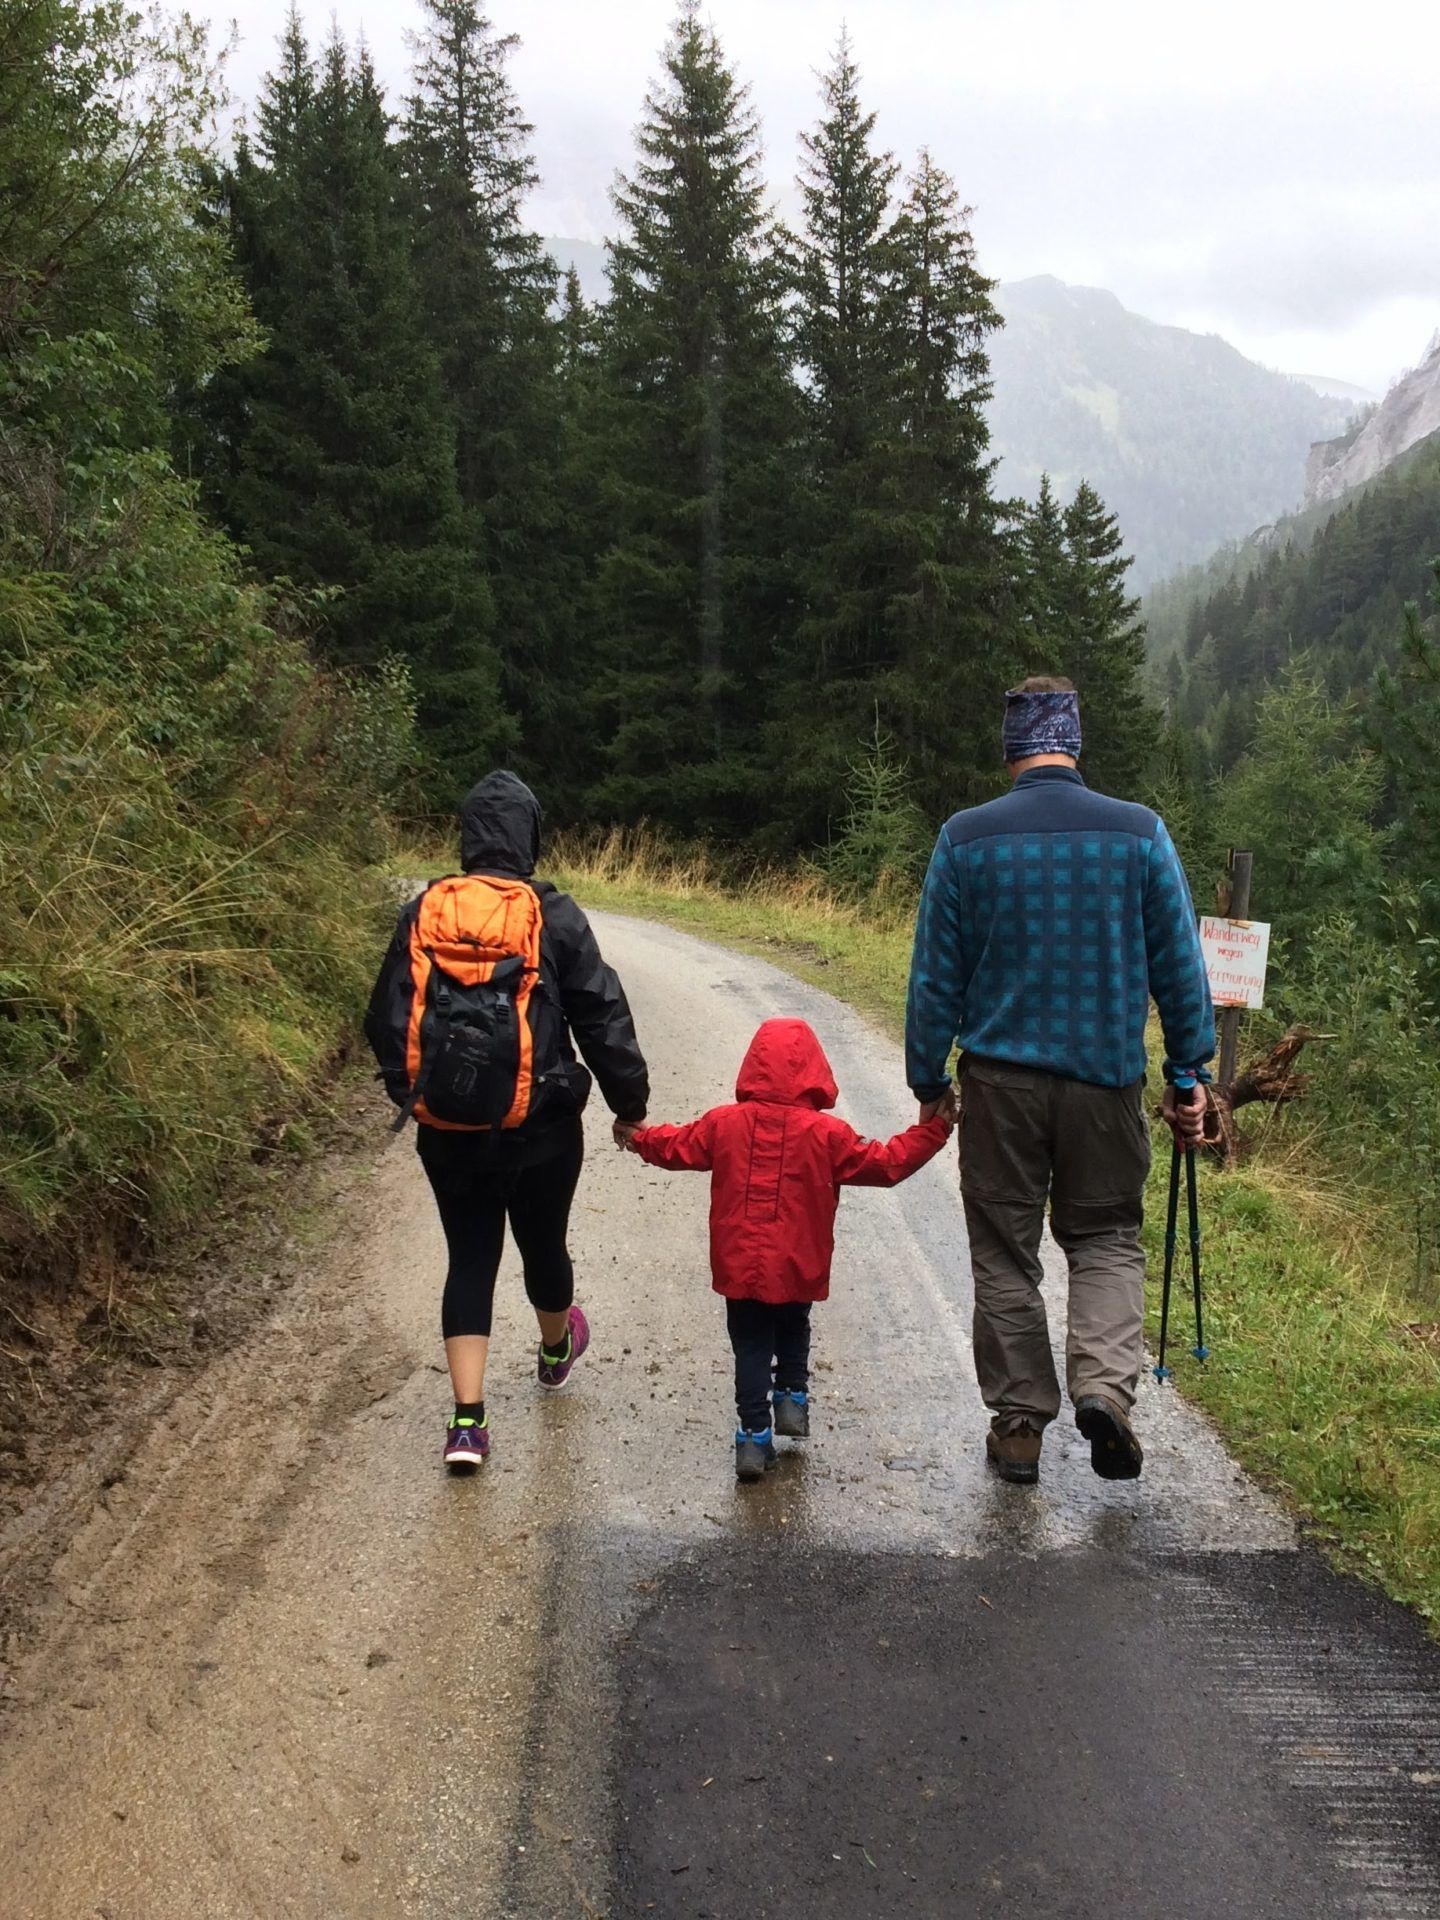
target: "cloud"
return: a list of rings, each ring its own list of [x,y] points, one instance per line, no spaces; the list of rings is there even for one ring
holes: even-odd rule
[[[1434,135],[1432,0],[1369,0],[1361,20],[1345,0],[1206,0],[1205,7],[1159,8],[1147,0],[922,0],[709,0],[709,11],[764,123],[769,177],[781,206],[792,207],[796,133],[816,118],[816,77],[846,20],[882,138],[906,162],[926,142],[974,206],[983,265],[1006,278],[1042,271],[1113,289],[1160,320],[1206,311],[1220,330],[1255,335],[1300,329],[1354,352],[1366,315],[1431,300],[1440,321],[1440,254],[1431,237],[1440,203],[1440,144]],[[523,35],[511,70],[534,135],[543,182],[532,215],[543,230],[595,239],[613,225],[608,194],[616,169],[630,164],[632,133],[674,11],[672,1],[489,0],[496,27]],[[370,13],[376,62],[395,96],[404,90],[403,26],[419,17],[415,3],[378,10],[371,0],[334,0],[341,30],[353,35]],[[271,59],[286,0],[250,0],[236,81],[247,92]],[[303,0],[317,41],[327,31],[331,0]],[[1369,357],[1382,358],[1378,330]]]
[[[1440,200],[1440,153],[1411,81],[1401,85],[1384,113],[1370,115],[1339,82],[1271,95],[1239,86],[1223,101],[1140,99],[1123,108],[1114,94],[1103,113],[1083,100],[1051,105],[1044,114],[1009,101],[978,101],[941,151],[952,167],[962,146],[961,187],[977,202],[976,233],[989,268],[1008,276],[1043,269],[1118,291],[1130,302],[1164,320],[1203,304],[1223,329],[1284,326],[1337,329],[1403,298],[1429,299],[1440,321],[1440,252],[1432,242]]]
[[[1433,247],[1434,214],[1394,203],[1379,212],[1363,208],[1308,206],[1268,219],[1263,211],[1214,245],[1189,283],[1179,276],[1171,283],[1178,298],[1222,295],[1226,306],[1245,324],[1269,327],[1303,324],[1315,330],[1347,328],[1390,300],[1429,299],[1440,322],[1440,256]]]

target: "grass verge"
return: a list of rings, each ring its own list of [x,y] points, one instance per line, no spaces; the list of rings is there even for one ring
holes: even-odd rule
[[[1172,1332],[1180,1331],[1177,1384],[1215,1419],[1236,1455],[1252,1472],[1285,1491],[1337,1556],[1440,1625],[1440,1332],[1401,1278],[1407,1263],[1370,1235],[1354,1211],[1365,1199],[1277,1154],[1261,1153],[1233,1172],[1205,1169],[1201,1195],[1209,1361],[1201,1367],[1188,1354],[1194,1328],[1185,1291],[1172,1306]],[[1158,1336],[1166,1156],[1157,1156],[1147,1234],[1153,1285],[1149,1320],[1152,1345]],[[1177,1281],[1189,1289],[1183,1222]]]
[[[1203,1368],[1189,1356],[1188,1271],[1183,1243],[1173,1330],[1181,1335],[1174,1367],[1179,1387],[1211,1415],[1242,1464],[1286,1495],[1333,1556],[1440,1623],[1440,1333],[1432,1307],[1412,1292],[1405,1259],[1367,1219],[1366,1195],[1326,1170],[1324,1138],[1271,1126],[1255,1154],[1237,1171],[1202,1168],[1201,1193],[1210,1360]],[[559,847],[553,875],[585,904],[654,919],[772,959],[900,1032],[911,935],[907,901],[872,913],[837,899],[819,877],[761,873],[738,882],[703,857],[677,859],[642,838],[620,836]],[[1151,1260],[1150,1332],[1156,1340],[1168,1152],[1157,1153],[1146,1238]]]
[[[75,1281],[109,1283],[111,1268],[202,1212],[256,1147],[303,1148],[303,1115],[320,1101],[367,992],[388,906],[387,837],[367,735],[374,709],[365,690],[315,668],[299,639],[252,623],[207,684],[183,683],[164,711],[177,742],[156,746],[137,696],[111,679],[86,679],[58,635],[41,692],[0,711],[0,894],[7,932],[0,972],[0,1343],[24,1287],[56,1294]],[[27,682],[4,662],[0,620],[0,695]]]

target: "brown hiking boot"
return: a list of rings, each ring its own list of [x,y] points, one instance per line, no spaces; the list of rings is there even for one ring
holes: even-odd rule
[[[1042,1440],[1042,1432],[1026,1423],[1007,1433],[1000,1433],[993,1425],[986,1435],[986,1452],[988,1461],[995,1467],[1002,1479],[1017,1484],[1033,1484],[1038,1482]]]
[[[1137,1478],[1142,1472],[1143,1450],[1123,1407],[1106,1395],[1094,1394],[1081,1397],[1075,1404],[1076,1427],[1091,1444],[1091,1468],[1100,1477],[1117,1480]]]

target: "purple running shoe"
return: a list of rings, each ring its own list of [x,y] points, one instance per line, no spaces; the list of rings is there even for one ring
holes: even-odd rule
[[[543,1344],[539,1350],[537,1376],[541,1387],[552,1391],[564,1388],[575,1364],[585,1352],[589,1344],[590,1334],[586,1317],[578,1305],[570,1308],[567,1338],[567,1349],[562,1359],[548,1356]]]
[[[490,1433],[487,1421],[478,1424],[472,1420],[450,1421],[447,1426],[442,1461],[452,1474],[471,1474],[485,1463],[490,1450]]]

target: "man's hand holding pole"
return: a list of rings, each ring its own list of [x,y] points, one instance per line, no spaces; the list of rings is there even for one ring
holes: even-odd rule
[[[1187,1152],[1193,1151],[1203,1142],[1207,1104],[1207,1098],[1204,1086],[1191,1076],[1177,1075],[1176,1082],[1166,1087],[1162,1105],[1162,1117],[1171,1129],[1178,1144]]]

